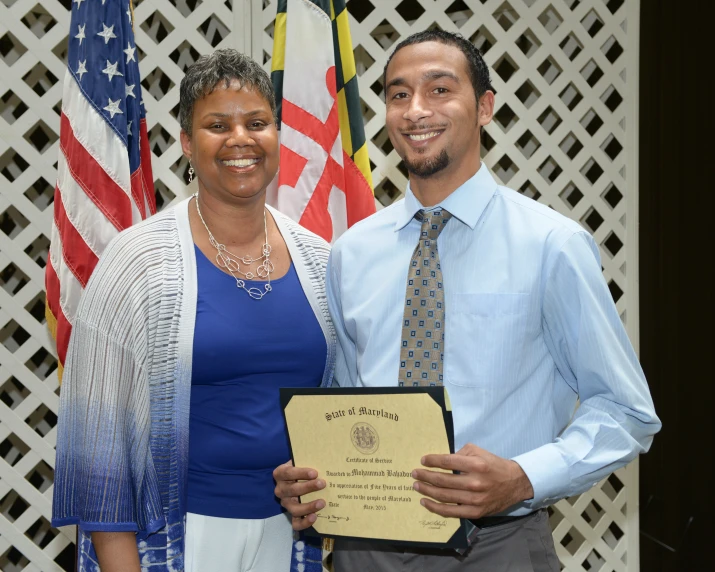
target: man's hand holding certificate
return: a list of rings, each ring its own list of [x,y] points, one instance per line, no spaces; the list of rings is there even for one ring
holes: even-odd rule
[[[454,455],[426,455],[421,461],[425,467],[456,471],[459,474],[437,472],[427,469],[416,469],[412,475],[417,481],[414,486],[422,494],[431,498],[425,498],[421,501],[424,507],[436,514],[471,519],[477,519],[498,513],[509,507],[527,499],[533,498],[533,489],[531,483],[521,467],[514,461],[499,457],[473,444],[467,444]]]
[[[444,516],[430,512],[423,506],[424,498],[414,487],[414,470],[421,465],[426,452],[449,456],[453,448],[451,410],[444,388],[415,388],[282,390],[282,398],[295,466],[287,464],[276,469],[277,494],[294,517],[294,528],[301,529],[312,526],[319,534],[460,547],[466,544],[463,522],[456,516]],[[438,468],[427,472],[434,474],[455,475]]]

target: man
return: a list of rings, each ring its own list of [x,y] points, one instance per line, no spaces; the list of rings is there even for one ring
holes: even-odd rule
[[[562,498],[581,493],[647,449],[660,426],[645,380],[603,278],[597,244],[577,223],[495,182],[480,160],[480,130],[492,120],[495,98],[486,64],[476,48],[462,37],[438,30],[413,35],[398,45],[385,68],[386,121],[390,139],[410,173],[406,198],[352,227],[334,246],[328,271],[328,296],[340,347],[335,376],[340,386],[443,385],[447,388],[453,407],[456,455],[426,454],[412,475],[427,512],[470,519],[481,529],[469,551],[461,556],[450,550],[418,550],[353,541],[335,541],[335,572],[408,570],[421,571],[559,571],[545,507]],[[277,493],[298,531],[311,525],[325,501],[299,504],[297,496],[326,486],[315,470],[285,465],[276,469]],[[459,474],[434,472],[432,468],[455,470]]]

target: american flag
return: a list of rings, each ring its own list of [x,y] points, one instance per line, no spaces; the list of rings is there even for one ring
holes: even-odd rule
[[[141,88],[138,58],[132,25],[133,15],[130,0],[73,0],[69,38],[68,65],[64,79],[60,133],[60,148],[49,261],[46,268],[46,315],[49,328],[57,343],[60,380],[73,323],[80,297],[105,247],[122,230],[154,213],[156,209],[151,168],[151,160]]]

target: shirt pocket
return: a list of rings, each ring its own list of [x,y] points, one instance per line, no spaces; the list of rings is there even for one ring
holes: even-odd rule
[[[529,326],[532,309],[532,296],[527,293],[463,293],[454,295],[451,300],[452,307],[447,309],[445,352],[445,375],[447,382],[458,386],[508,388],[519,384],[522,361],[528,341],[532,336]]]

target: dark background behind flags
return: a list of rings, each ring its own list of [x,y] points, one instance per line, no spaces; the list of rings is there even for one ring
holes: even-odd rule
[[[712,435],[715,434],[712,357],[715,344],[714,326],[715,310],[713,275],[713,153],[708,138],[712,137],[712,29],[704,9],[712,4],[700,1],[641,0],[640,137],[640,356],[664,428],[655,438],[651,451],[640,459],[641,544],[641,572],[685,572],[711,570],[715,515]]]

